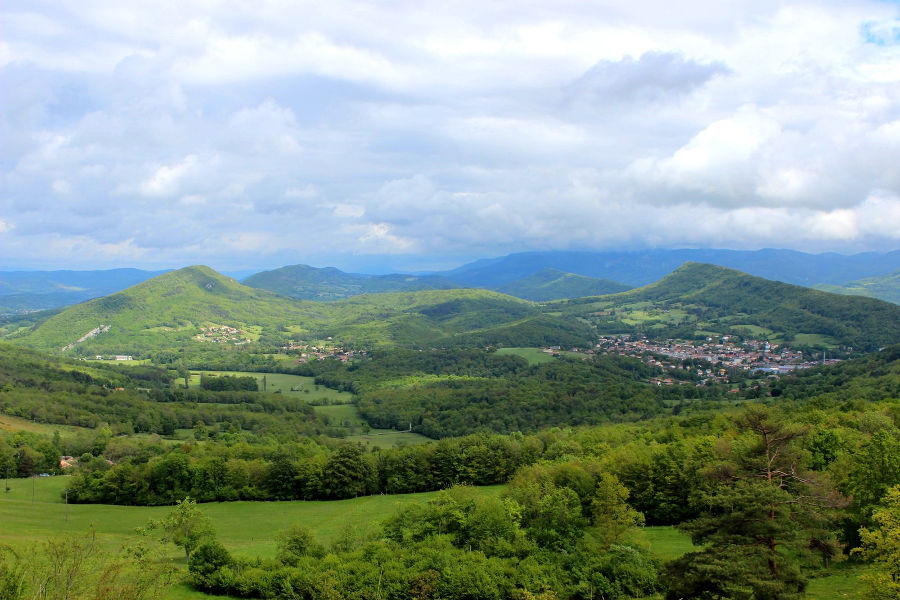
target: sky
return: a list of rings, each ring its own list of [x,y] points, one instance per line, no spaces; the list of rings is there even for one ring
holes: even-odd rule
[[[451,268],[468,260],[530,250],[606,250],[694,247],[854,252],[900,249],[900,2],[644,1],[397,1],[161,0],[152,3],[115,0],[4,0],[0,7],[0,269],[168,268],[201,263],[224,269],[258,269],[298,263],[371,271]]]

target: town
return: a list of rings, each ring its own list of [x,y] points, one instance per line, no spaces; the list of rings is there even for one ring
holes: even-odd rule
[[[818,360],[811,360],[801,351],[782,344],[774,344],[764,340],[746,339],[728,335],[708,337],[704,340],[663,339],[659,340],[624,335],[601,337],[595,348],[586,350],[574,348],[568,352],[588,355],[605,354],[639,357],[647,364],[670,370],[676,369],[694,371],[702,383],[711,382],[727,382],[734,379],[738,371],[751,372],[773,376],[789,373],[795,370],[839,363],[840,359],[823,357]],[[673,385],[674,380],[655,378],[650,381],[659,385]],[[545,353],[556,354],[561,351],[560,346],[542,348]]]

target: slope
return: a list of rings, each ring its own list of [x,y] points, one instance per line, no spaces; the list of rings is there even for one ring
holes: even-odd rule
[[[662,337],[692,337],[710,332],[732,333],[809,346],[850,346],[857,350],[869,351],[896,342],[900,337],[900,307],[876,299],[837,295],[764,279],[715,265],[688,263],[654,284],[615,295],[558,302],[547,308],[559,314],[587,318],[602,332],[627,332],[651,334]]]
[[[382,275],[378,276],[361,274],[346,273],[333,267],[317,268],[300,264],[254,274],[243,281],[244,285],[267,290],[286,296],[310,300],[336,300],[363,294],[434,289],[452,289],[461,286],[445,278],[437,276],[421,276],[401,274]]]
[[[857,295],[875,298],[900,305],[900,270],[891,274],[858,280],[842,285],[834,285],[822,284],[815,286],[815,289],[828,292],[849,295]]]
[[[547,268],[512,282],[497,286],[496,291],[532,301],[543,301],[618,293],[632,288],[617,282],[564,272],[551,268]]]
[[[542,314],[532,303],[485,290],[445,290],[365,295],[330,303],[301,301],[243,285],[206,267],[196,266],[170,272],[113,295],[70,307],[25,332],[19,331],[13,342],[48,351],[64,351],[86,356],[114,353],[146,356],[151,353],[172,348],[197,347],[272,349],[292,339],[319,339],[330,336],[345,344],[369,347],[399,345],[415,347],[442,345],[486,344],[531,345],[551,342],[563,345],[584,345],[591,339],[588,325]]]

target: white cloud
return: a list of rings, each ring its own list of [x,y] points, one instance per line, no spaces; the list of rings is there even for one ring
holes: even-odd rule
[[[196,168],[198,158],[194,155],[188,155],[175,164],[159,166],[151,176],[142,183],[139,188],[142,194],[153,197],[169,196],[177,194],[183,181]]]
[[[657,0],[535,3],[451,1],[442,10],[405,0],[388,4],[338,0],[329,3],[195,1],[140,4],[93,0],[40,3],[11,0],[0,9],[5,31],[0,47],[0,124],[5,142],[0,150],[1,255],[25,263],[50,246],[83,263],[102,260],[167,261],[176,267],[192,258],[250,261],[262,254],[303,260],[305,254],[502,254],[509,251],[550,248],[666,245],[787,246],[805,249],[882,249],[899,239],[900,45],[892,42],[898,15],[897,5],[875,2],[683,2],[675,12]]]

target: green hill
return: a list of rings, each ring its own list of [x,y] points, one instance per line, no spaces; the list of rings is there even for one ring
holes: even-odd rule
[[[630,290],[630,286],[607,280],[569,273],[551,268],[547,268],[512,282],[500,285],[493,289],[499,292],[534,301],[543,301],[610,294]]]
[[[549,343],[580,346],[589,343],[591,332],[585,323],[544,315],[532,303],[486,290],[444,290],[364,295],[329,303],[296,300],[243,285],[206,267],[194,266],[165,274],[115,294],[71,307],[29,329],[17,331],[15,342],[46,351],[63,351],[81,355],[108,354],[145,355],[155,351],[180,347],[274,347],[292,339],[314,339],[332,336],[340,343],[368,347],[398,345],[413,347],[474,344],[479,345],[497,344],[527,346]]]
[[[347,273],[333,267],[317,268],[300,264],[254,274],[243,281],[246,286],[268,290],[282,295],[306,300],[331,301],[363,294],[436,289],[454,289],[462,286],[445,278],[437,276],[421,276],[401,274],[383,275],[379,276]]]
[[[900,307],[875,299],[837,295],[764,279],[715,265],[688,263],[654,284],[619,294],[559,302],[550,307],[556,314],[586,317],[603,333],[630,332],[669,337],[689,337],[710,333],[732,333],[809,346],[851,346],[855,349],[869,351],[896,342],[900,337]]]
[[[823,284],[814,287],[819,290],[839,294],[864,296],[900,304],[900,271],[887,275],[857,280],[843,285],[829,285]]]

